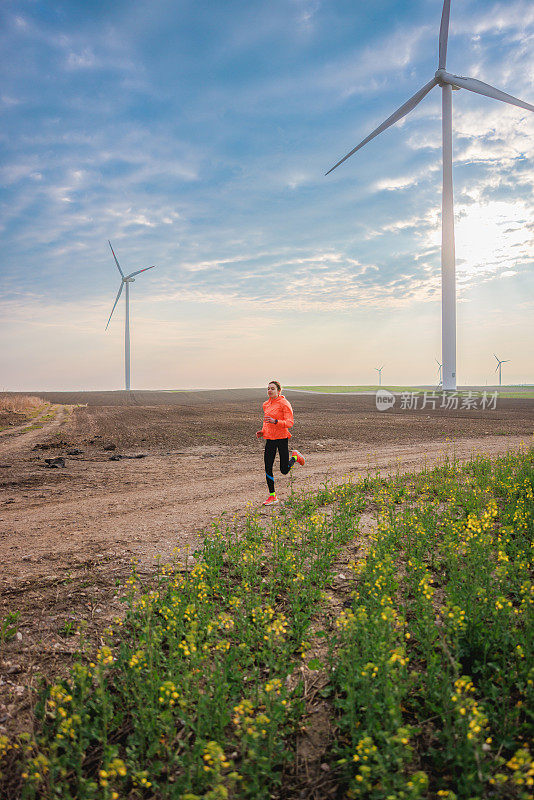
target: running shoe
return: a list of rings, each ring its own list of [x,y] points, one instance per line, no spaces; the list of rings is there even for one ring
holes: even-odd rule
[[[291,454],[291,455],[299,465],[303,465],[305,464],[305,460],[302,454],[297,450],[293,450]]]
[[[270,496],[266,499],[268,500],[263,501],[263,505],[273,505],[278,503],[279,501],[276,495],[268,495]]]

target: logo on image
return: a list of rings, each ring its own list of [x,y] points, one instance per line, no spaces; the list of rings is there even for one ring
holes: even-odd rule
[[[379,389],[376,393],[375,401],[378,411],[384,411],[392,407],[395,403],[396,398],[392,393],[386,390]]]

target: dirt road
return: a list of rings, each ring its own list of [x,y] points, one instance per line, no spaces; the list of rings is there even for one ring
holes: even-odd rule
[[[87,465],[84,461],[69,465],[69,477],[59,489],[14,499],[2,507],[0,521],[3,534],[0,546],[0,561],[6,582],[31,576],[51,577],[56,565],[63,570],[89,558],[105,556],[115,559],[136,557],[147,566],[158,556],[167,559],[176,547],[194,549],[199,545],[198,532],[223,514],[228,518],[244,516],[248,505],[259,506],[266,493],[262,478],[261,452],[235,455],[231,450],[218,447],[211,452],[164,456],[153,455],[144,460],[136,459]],[[412,445],[385,445],[370,452],[367,448],[354,448],[338,453],[311,453],[304,468],[294,467],[293,489],[316,489],[326,480],[340,483],[346,475],[358,476],[377,469],[386,472],[413,471],[432,466],[447,456],[465,460],[476,454],[498,455],[529,443],[526,436],[494,437],[488,436],[483,439],[464,439],[453,444],[431,443]],[[276,480],[281,501],[290,491],[288,478],[281,476]],[[82,480],[87,485],[85,492],[77,487]]]
[[[0,458],[5,458],[12,454],[20,456],[26,454],[33,445],[42,439],[44,435],[48,437],[56,430],[63,425],[73,410],[73,406],[50,404],[45,407],[37,416],[15,427],[0,430]]]

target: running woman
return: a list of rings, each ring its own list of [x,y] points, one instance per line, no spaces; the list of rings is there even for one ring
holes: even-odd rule
[[[288,444],[291,434],[289,430],[293,425],[293,411],[290,403],[281,393],[281,385],[278,381],[274,380],[269,382],[267,389],[269,399],[263,403],[264,420],[262,429],[256,432],[257,438],[262,438],[266,440],[264,456],[266,477],[269,492],[269,496],[262,505],[273,505],[279,502],[275,492],[274,478],[272,474],[276,452],[278,449],[280,460],[280,470],[283,475],[287,474],[295,463],[304,465],[305,459],[298,450],[292,450],[290,459]]]

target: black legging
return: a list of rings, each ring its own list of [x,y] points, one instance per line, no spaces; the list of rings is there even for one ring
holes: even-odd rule
[[[275,490],[274,479],[272,474],[276,452],[278,450],[280,458],[280,470],[283,475],[287,474],[295,462],[295,457],[289,458],[288,438],[271,440],[267,438],[265,446],[264,457],[267,484],[270,493],[274,493]]]

